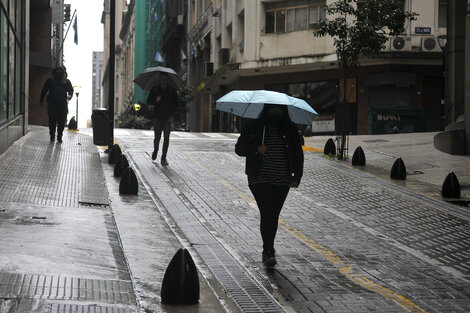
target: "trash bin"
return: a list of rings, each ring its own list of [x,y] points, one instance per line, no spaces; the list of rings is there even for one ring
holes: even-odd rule
[[[92,118],[93,140],[94,145],[107,145],[109,141],[109,127],[110,129],[109,120],[109,113],[108,109],[104,108],[93,109]]]

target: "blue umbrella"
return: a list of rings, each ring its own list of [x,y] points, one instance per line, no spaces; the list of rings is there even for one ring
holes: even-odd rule
[[[309,125],[317,114],[309,104],[303,100],[290,96],[286,94],[273,91],[261,90],[233,90],[216,101],[216,109],[222,111],[234,114],[241,117],[255,119],[259,118],[265,104],[271,104],[286,105],[288,108],[288,113],[291,121],[297,124]]]

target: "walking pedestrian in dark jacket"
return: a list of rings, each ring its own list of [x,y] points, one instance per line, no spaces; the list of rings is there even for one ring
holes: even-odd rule
[[[72,98],[74,90],[70,81],[64,77],[64,68],[58,67],[52,71],[53,76],[47,79],[43,87],[40,97],[40,102],[43,106],[45,96],[48,106],[49,127],[50,141],[54,143],[56,128],[57,125],[57,141],[62,144],[62,138],[68,111],[68,101]]]
[[[249,187],[257,203],[261,215],[260,228],[263,244],[262,261],[268,268],[276,264],[274,241],[277,232],[279,215],[290,188],[295,188],[299,186],[303,172],[303,165],[304,159],[300,135],[295,124],[290,121],[286,106],[276,105],[265,105],[261,118],[250,122],[245,125],[235,147],[235,152],[240,156],[246,157],[246,171]]]
[[[154,149],[152,155],[152,161],[157,158],[161,136],[163,131],[164,138],[161,159],[161,163],[163,166],[167,166],[168,162],[166,158],[168,150],[169,144],[170,131],[172,120],[172,116],[176,110],[178,102],[177,94],[175,88],[174,88],[168,84],[168,74],[162,72],[160,75],[160,84],[154,87],[150,92],[147,101],[148,104],[154,106],[154,121],[153,119],[155,137],[154,140]]]

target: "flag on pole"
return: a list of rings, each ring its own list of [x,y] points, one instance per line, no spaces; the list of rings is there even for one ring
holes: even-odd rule
[[[74,43],[78,45],[78,32],[77,19],[78,15],[74,17],[76,18],[75,19],[73,24],[74,34]]]

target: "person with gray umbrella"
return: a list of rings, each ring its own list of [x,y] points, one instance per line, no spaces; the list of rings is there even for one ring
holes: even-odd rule
[[[162,133],[163,133],[163,143],[161,159],[161,164],[164,166],[168,166],[168,162],[166,158],[169,146],[170,133],[172,120],[172,116],[176,110],[178,103],[177,90],[168,83],[168,74],[162,71],[159,75],[159,84],[152,88],[146,102],[154,107],[153,121],[155,138],[154,139],[154,149],[152,153],[152,160],[156,160],[157,156]]]

